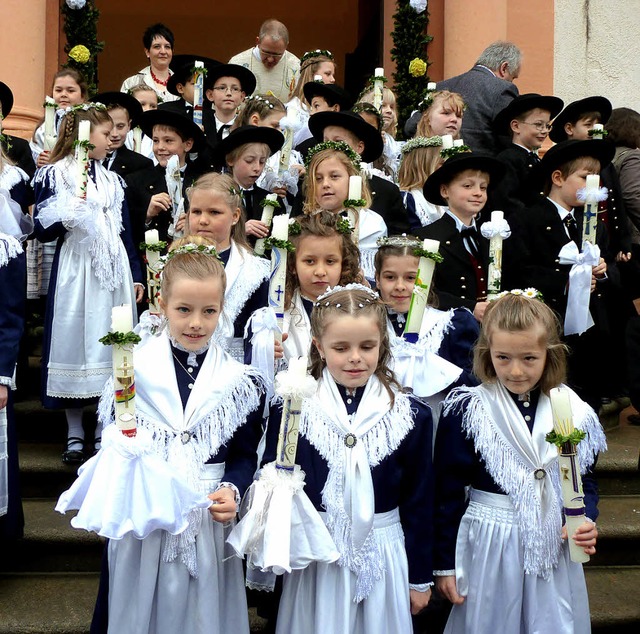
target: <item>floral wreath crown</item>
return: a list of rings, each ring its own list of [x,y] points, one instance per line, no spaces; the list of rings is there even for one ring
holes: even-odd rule
[[[373,104],[360,100],[369,90],[365,88],[359,97],[359,101],[352,107],[351,111],[354,113],[361,113],[363,112],[377,116],[378,122],[378,130],[382,130],[384,123],[381,111],[376,108]]]
[[[304,71],[303,65],[310,60],[321,56],[326,57],[332,61],[334,61],[334,57],[330,50],[324,49],[316,49],[314,50],[305,52],[302,57],[300,61],[300,72]]]
[[[314,156],[320,152],[329,149],[342,152],[347,155],[356,170],[360,173],[361,165],[361,158],[345,141],[325,141],[318,144],[309,150],[305,162],[305,166],[308,170],[311,161]]]
[[[265,103],[269,109],[274,109],[274,104],[266,98],[260,95],[254,94],[255,95],[250,95],[245,98],[245,103],[256,102],[261,103]]]
[[[377,239],[376,243],[378,247],[401,247],[399,248],[409,247],[418,248],[422,246],[422,242],[418,238],[405,234],[397,236],[385,236]]]
[[[341,216],[336,216],[336,222],[335,229],[339,234],[344,235],[351,236],[354,229],[348,219]],[[289,219],[288,236],[297,236],[301,234],[302,230],[301,224],[295,219]]]
[[[412,151],[420,148],[437,147],[442,146],[442,137],[437,135],[429,137],[415,137],[409,140],[402,146],[401,151],[403,155],[405,155]]]
[[[496,301],[508,295],[512,295],[525,297],[529,299],[536,299],[544,302],[543,295],[540,291],[532,287],[524,289],[518,289],[506,290],[488,298],[488,301],[491,302]]]
[[[106,111],[107,107],[103,104],[99,102],[90,102],[88,103],[78,104],[66,107],[63,113],[64,115],[73,114],[75,115],[77,112],[82,111],[87,112],[91,110]]]
[[[220,257],[215,246],[211,245],[198,245],[194,243],[187,243],[170,251],[164,256],[160,258],[157,268],[161,272],[169,261],[179,255],[192,254],[201,254],[207,256],[212,256],[220,260]]]
[[[328,307],[332,305],[331,298],[333,295],[340,291],[356,290],[365,292],[369,296],[363,301],[368,305],[376,302],[380,300],[378,293],[377,293],[367,286],[357,283],[350,283],[342,286],[338,285],[334,286],[333,288],[329,287],[326,292],[318,297],[314,306]],[[335,303],[334,308],[341,308],[341,303]],[[365,304],[359,303],[359,308],[364,308]]]

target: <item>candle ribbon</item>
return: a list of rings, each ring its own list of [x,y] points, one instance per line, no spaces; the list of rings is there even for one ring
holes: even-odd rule
[[[594,324],[589,311],[589,305],[592,271],[592,267],[599,263],[600,255],[600,250],[598,246],[585,241],[583,245],[583,251],[579,253],[578,248],[574,242],[569,242],[562,247],[559,254],[559,264],[572,264],[569,279],[569,287],[564,326],[564,331],[566,335],[583,333]]]
[[[508,222],[504,219],[501,220],[485,222],[481,227],[480,231],[483,236],[488,239],[498,236],[504,239],[510,238],[511,230]]]
[[[608,189],[605,187],[600,187],[588,191],[586,187],[578,190],[576,194],[577,201],[585,203],[588,197],[598,202],[602,202],[608,198]]]

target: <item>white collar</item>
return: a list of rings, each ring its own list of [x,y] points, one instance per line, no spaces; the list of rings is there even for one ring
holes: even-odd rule
[[[230,121],[226,122],[222,122],[217,116],[218,115],[214,113],[214,118],[216,126],[216,129],[218,132],[223,125],[228,126],[232,126],[236,118],[236,116],[233,117]]]
[[[476,228],[475,219],[472,219],[471,224],[468,226],[463,223],[461,219],[456,216],[448,207],[445,207],[445,214],[447,214],[454,219],[458,232],[462,232],[463,229]]]
[[[548,197],[547,196],[547,200],[549,200],[556,208],[559,214],[561,220],[564,221],[566,217],[570,215],[573,216],[573,212],[572,210],[568,210],[563,207],[555,201]]]

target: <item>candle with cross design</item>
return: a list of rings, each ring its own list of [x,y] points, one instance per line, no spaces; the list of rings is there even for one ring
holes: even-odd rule
[[[589,174],[586,178],[586,182],[585,201],[583,215],[583,242],[587,241],[594,245],[596,244],[597,223],[598,203],[598,198],[600,179],[598,174]]]
[[[271,237],[269,241],[271,248],[271,270],[269,282],[269,305],[275,312],[277,322],[279,330],[276,334],[276,340],[281,344],[284,319],[284,310],[287,256],[288,231],[289,221],[288,215],[281,215],[273,218]]]

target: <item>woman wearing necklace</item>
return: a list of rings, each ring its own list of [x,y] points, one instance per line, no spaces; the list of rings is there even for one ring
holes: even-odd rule
[[[134,86],[144,83],[152,88],[163,102],[173,101],[179,98],[167,91],[167,84],[172,72],[169,67],[173,56],[174,36],[170,29],[163,24],[159,23],[148,27],[143,36],[143,44],[146,56],[149,60],[149,65],[134,75],[124,80],[120,90],[126,93]]]

